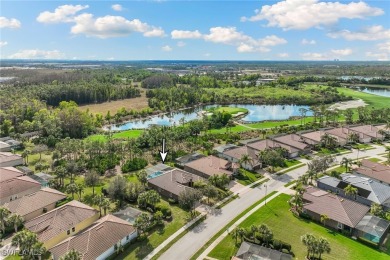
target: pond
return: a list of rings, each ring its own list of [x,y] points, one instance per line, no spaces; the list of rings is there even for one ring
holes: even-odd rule
[[[152,116],[141,120],[134,120],[118,125],[112,125],[110,129],[115,130],[142,129],[148,128],[151,125],[157,125],[166,126],[179,125],[181,124],[180,119],[185,118],[186,122],[202,117],[200,112],[211,107],[215,107],[218,105],[208,105],[195,108],[183,110],[172,114],[168,114]],[[248,110],[248,114],[241,118],[241,122],[259,122],[269,120],[285,120],[295,116],[300,116],[299,108],[304,108],[308,110],[309,106],[285,105],[247,105],[231,104],[230,107],[240,107]],[[305,116],[311,116],[313,112],[308,111]]]
[[[380,96],[389,97],[390,97],[390,88],[374,88],[364,87],[360,87],[359,90],[363,92],[372,94]]]

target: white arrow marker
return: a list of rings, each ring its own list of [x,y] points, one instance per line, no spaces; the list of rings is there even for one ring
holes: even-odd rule
[[[165,151],[165,139],[162,139],[162,151],[160,151],[160,154],[162,162],[164,163],[167,155],[168,151]]]

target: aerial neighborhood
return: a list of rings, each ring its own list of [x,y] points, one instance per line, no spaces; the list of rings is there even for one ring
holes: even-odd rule
[[[344,0],[192,1],[1,1],[0,16],[0,260],[329,260],[390,260],[390,1]]]

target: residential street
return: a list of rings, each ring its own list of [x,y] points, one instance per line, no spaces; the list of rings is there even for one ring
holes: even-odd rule
[[[194,254],[215,234],[235,217],[240,213],[265,196],[266,190],[268,194],[281,188],[287,183],[295,179],[307,172],[307,165],[306,165],[279,176],[272,177],[268,176],[270,180],[266,182],[267,188],[263,185],[253,188],[244,188],[239,192],[240,198],[234,200],[219,210],[211,210],[208,215],[206,220],[185,235],[179,240],[158,259],[166,260],[177,259],[180,255],[180,259],[189,259]],[[355,150],[351,153],[340,155],[336,157],[336,165],[339,165],[339,163],[343,157],[354,159],[356,159],[359,152],[359,158],[375,156],[385,152],[385,147],[373,145],[375,149],[364,151],[359,151]],[[309,162],[305,159],[302,159],[301,162]]]

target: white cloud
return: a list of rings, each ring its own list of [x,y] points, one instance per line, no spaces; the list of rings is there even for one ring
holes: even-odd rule
[[[71,29],[72,34],[84,34],[87,36],[91,36],[100,38],[121,37],[126,36],[134,32],[138,32],[143,33],[144,36],[149,37],[160,37],[165,35],[164,31],[160,28],[154,27],[142,22],[137,19],[132,20],[128,20],[123,17],[119,16],[112,16],[108,15],[103,17],[99,17],[95,19],[92,14],[85,13],[75,17],[75,25]]]
[[[167,46],[163,46],[162,49],[161,47],[162,51],[168,52],[172,51],[172,49],[169,45],[165,45]]]
[[[366,57],[372,58],[372,59],[380,61],[388,61],[389,59],[389,53],[380,53],[366,52]]]
[[[172,40],[173,39],[197,39],[202,38],[202,34],[197,30],[193,31],[177,30],[173,30],[171,33]]]
[[[0,28],[4,28],[17,29],[21,27],[21,22],[18,20],[14,18],[11,18],[9,19],[5,17],[0,17]]]
[[[121,5],[119,4],[115,4],[110,7],[115,11],[122,11],[123,9]]]
[[[8,57],[8,58],[13,59],[60,59],[65,58],[65,54],[57,50],[47,51],[35,49],[32,49],[28,50],[22,50],[9,56]]]
[[[0,41],[0,47],[4,47],[4,46],[8,45],[8,42],[4,41]]]
[[[378,49],[382,51],[385,51],[390,53],[390,41],[388,41],[386,42],[377,44]]]
[[[260,10],[255,10],[255,15],[249,18],[244,17],[240,20],[245,21],[257,21],[264,20],[268,21],[267,27],[279,27],[288,30],[292,29],[303,30],[315,27],[319,27],[333,25],[343,18],[350,19],[364,19],[370,16],[376,16],[384,14],[384,12],[381,8],[372,7],[361,1],[359,2],[353,2],[346,4],[338,2],[321,2],[318,0],[286,0],[270,5],[263,5]]]
[[[354,32],[347,30],[343,30],[335,32],[328,33],[327,35],[332,38],[343,38],[350,41],[358,40],[365,41],[372,41],[384,39],[390,39],[390,29],[386,29],[382,26],[381,25],[377,25],[375,26],[367,27],[360,31]]]
[[[179,47],[183,47],[186,46],[186,43],[182,41],[178,41],[180,42],[177,42],[177,46]]]
[[[63,5],[58,7],[52,12],[47,11],[40,13],[38,17],[37,16],[37,21],[43,23],[54,23],[69,22],[73,22],[76,14],[82,10],[89,8],[88,4],[83,6],[81,5]]]
[[[289,54],[287,53],[280,53],[276,55],[281,58],[285,58],[289,57]]]
[[[347,48],[345,49],[332,49],[331,52],[336,55],[343,56],[347,56],[352,54],[353,53],[352,49]]]
[[[210,57],[212,55],[209,53],[204,53],[203,56],[206,57]]]
[[[313,40],[302,39],[301,44],[304,45],[314,45],[317,43],[315,42],[317,41]]]
[[[191,31],[175,30],[171,32],[172,39],[203,39],[203,40],[219,44],[223,44],[235,46],[237,47],[237,51],[241,53],[250,52],[268,52],[271,50],[265,47],[275,46],[288,43],[285,39],[278,37],[275,35],[270,35],[260,39],[255,39],[247,35],[242,32],[237,31],[236,27],[213,27],[209,29],[209,34],[203,34],[198,31],[199,30]]]

